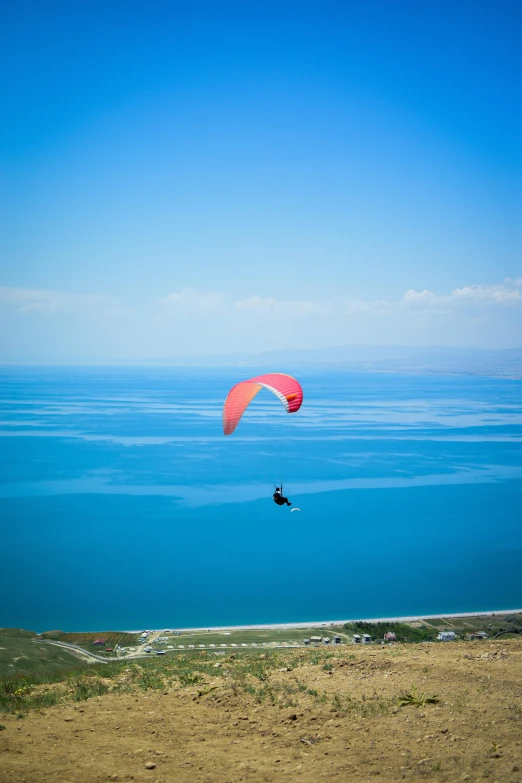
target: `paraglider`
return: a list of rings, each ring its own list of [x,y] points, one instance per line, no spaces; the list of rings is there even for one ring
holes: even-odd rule
[[[301,509],[296,507],[295,507],[291,509],[291,513],[295,511],[301,512]]]
[[[277,486],[273,495],[273,499],[276,504],[281,506],[286,504],[288,506],[292,505],[288,498],[283,495],[283,487],[279,488]]]
[[[291,376],[281,373],[268,373],[238,383],[229,392],[224,403],[222,417],[224,435],[229,435],[233,433],[247,407],[257,394],[264,388],[272,392],[282,403],[288,413],[298,412],[303,400],[303,390],[297,380]]]
[[[262,389],[266,389],[275,395],[283,405],[287,413],[295,413],[300,409],[303,399],[303,389],[297,380],[291,376],[283,373],[267,373],[237,383],[229,392],[223,405],[222,418],[223,431],[225,436],[231,435],[235,430],[248,406]],[[277,487],[273,495],[274,502],[280,506],[286,505],[290,507],[291,503],[283,494],[283,488],[281,483],[281,487]]]

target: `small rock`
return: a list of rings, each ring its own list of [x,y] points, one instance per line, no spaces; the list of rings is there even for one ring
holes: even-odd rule
[[[145,766],[147,768],[145,769],[151,770],[155,769],[157,765],[155,762],[147,762]]]
[[[117,774],[113,774],[108,776],[108,779],[112,781],[117,781],[119,780],[119,776]]]
[[[512,768],[512,771],[515,772],[519,771],[520,769],[520,767],[519,766],[515,764]]]

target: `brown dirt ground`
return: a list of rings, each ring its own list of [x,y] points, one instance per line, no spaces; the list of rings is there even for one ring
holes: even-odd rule
[[[198,697],[198,686],[172,685],[166,690],[110,694],[29,713],[22,721],[11,715],[0,718],[6,728],[0,732],[0,782],[5,783],[89,783],[112,780],[151,783],[216,783],[297,781],[307,783],[320,781],[383,780],[477,781],[522,783],[522,639],[500,641],[414,645],[359,649],[351,646],[335,650],[332,673],[310,662],[311,650],[289,652],[283,665],[292,670],[271,672],[268,683],[278,696],[274,705],[234,686],[233,678],[206,678],[216,689]],[[398,706],[398,696],[413,686],[440,699],[436,704]],[[302,691],[289,696],[284,687],[299,683],[317,692],[319,696]],[[342,700],[350,696],[352,709],[336,708],[331,699],[336,692]],[[223,666],[233,668],[235,662],[222,658]]]

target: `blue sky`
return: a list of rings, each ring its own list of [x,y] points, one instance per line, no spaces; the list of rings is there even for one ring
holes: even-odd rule
[[[1,196],[0,361],[43,361],[126,360],[347,344],[441,344],[500,348],[522,345],[522,104],[521,5],[518,1],[203,3],[22,2],[4,6],[0,36],[2,131],[0,140]]]

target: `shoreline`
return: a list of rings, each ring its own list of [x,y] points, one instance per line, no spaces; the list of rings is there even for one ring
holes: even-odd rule
[[[325,626],[342,626],[347,623],[363,622],[368,623],[397,622],[416,622],[433,619],[476,617],[522,613],[522,608],[488,611],[466,612],[423,615],[376,618],[361,618],[309,621],[282,623],[218,626],[182,627],[170,627],[171,631],[197,631],[204,632],[211,631],[268,630],[304,629]],[[122,631],[128,633],[140,633],[140,630]],[[154,633],[163,631],[166,629],[150,629]]]

